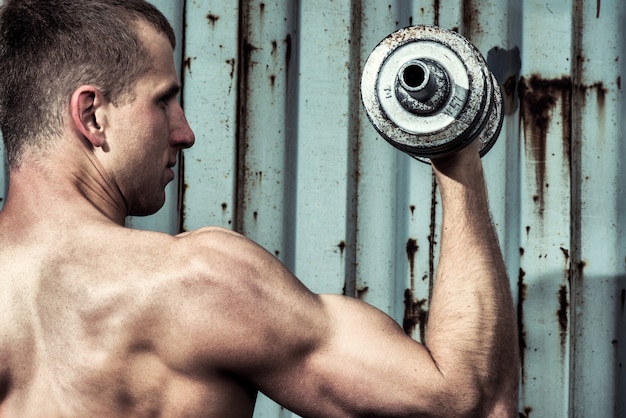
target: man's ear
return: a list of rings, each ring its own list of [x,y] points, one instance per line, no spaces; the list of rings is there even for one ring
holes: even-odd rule
[[[88,85],[84,85],[77,88],[72,95],[70,104],[71,110],[71,119],[73,127],[81,133],[83,137],[95,147],[104,147],[106,140],[102,123],[96,115],[102,115],[101,109],[106,102],[100,90],[93,86]]]

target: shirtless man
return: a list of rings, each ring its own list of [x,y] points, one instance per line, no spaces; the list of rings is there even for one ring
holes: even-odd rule
[[[192,146],[195,138],[176,99],[180,89],[173,60],[174,35],[163,15],[142,0],[6,0],[0,16],[0,120],[10,167],[10,187],[0,220],[0,417],[251,417],[258,390],[302,416],[321,417],[383,416],[458,417],[515,417],[518,372],[516,328],[508,280],[489,215],[481,162],[475,144],[446,159],[432,162],[443,200],[441,252],[430,313],[426,346],[413,341],[386,315],[359,300],[336,295],[315,295],[304,287],[279,261],[256,244],[229,230],[207,228],[174,236],[125,228],[126,216],[151,214],[161,208],[178,150]]]

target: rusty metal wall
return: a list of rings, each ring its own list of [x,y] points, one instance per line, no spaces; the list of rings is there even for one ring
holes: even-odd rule
[[[422,339],[430,289],[437,261],[440,207],[430,168],[396,151],[376,134],[361,108],[358,87],[362,64],[376,44],[395,29],[413,24],[435,24],[458,31],[472,41],[484,55],[505,91],[506,115],[499,141],[484,159],[493,215],[506,260],[518,314],[523,370],[520,393],[520,417],[626,417],[626,320],[624,311],[626,296],[626,165],[620,163],[626,149],[620,135],[625,129],[621,76],[626,70],[626,44],[621,29],[626,26],[626,3],[621,1],[543,0],[398,0],[392,1],[356,0],[174,1],[154,1],[172,20],[182,42],[177,50],[184,87],[181,99],[197,138],[195,147],[185,151],[177,182],[168,187],[168,205],[157,216],[129,219],[129,226],[175,232],[214,224],[241,231],[282,259],[313,291],[343,293],[361,298],[389,313],[415,338]],[[255,417],[287,417],[292,415],[261,396]],[[0,181],[0,199],[6,192],[6,175]]]

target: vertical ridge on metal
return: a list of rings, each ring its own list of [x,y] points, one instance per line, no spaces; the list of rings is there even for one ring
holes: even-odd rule
[[[183,60],[184,88],[183,92],[184,108],[190,124],[196,135],[195,145],[190,149],[184,151],[184,175],[181,187],[182,205],[180,212],[182,229],[188,230],[210,225],[233,228],[236,204],[236,158],[237,154],[236,135],[238,127],[237,106],[239,55],[239,38],[238,34],[239,6],[224,2],[193,2],[185,2],[185,56]]]
[[[624,109],[625,98],[621,84],[626,74],[626,42],[620,34],[626,22],[626,4],[622,2],[595,2],[573,1],[574,39],[572,58],[576,66],[572,79],[573,86],[571,163],[572,177],[572,242],[570,277],[572,290],[569,301],[571,316],[571,339],[570,416],[591,416],[626,417],[626,301],[626,201],[623,184],[626,177],[626,166],[622,163],[626,155]]]

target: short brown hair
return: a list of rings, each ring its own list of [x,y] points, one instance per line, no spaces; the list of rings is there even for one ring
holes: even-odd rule
[[[137,78],[149,69],[149,56],[138,35],[138,23],[144,22],[167,36],[172,46],[176,47],[174,33],[166,18],[152,5],[142,0],[6,0],[0,8],[0,126],[5,144],[10,168],[20,167],[25,147],[45,148],[50,138],[60,135],[64,111],[75,88],[87,84],[97,86],[106,98],[114,103],[131,91]]]

